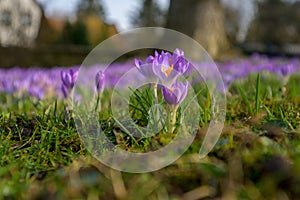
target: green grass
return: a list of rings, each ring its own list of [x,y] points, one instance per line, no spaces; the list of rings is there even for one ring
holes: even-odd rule
[[[185,154],[178,160],[169,166],[155,172],[140,174],[120,173],[105,166],[92,158],[83,145],[76,131],[75,125],[70,113],[66,111],[66,102],[48,99],[41,101],[27,97],[17,97],[1,94],[0,99],[1,104],[0,111],[0,199],[151,199],[188,199],[211,198],[244,199],[282,199],[286,198],[297,199],[300,195],[300,90],[298,84],[300,80],[300,75],[292,75],[287,85],[282,85],[279,78],[275,76],[262,74],[252,74],[247,79],[237,81],[229,88],[227,103],[226,123],[221,137],[212,152],[201,161],[198,157],[198,152],[204,137],[210,118],[210,103],[206,88],[200,85],[196,86],[199,104],[200,119],[198,132],[195,141]],[[129,137],[131,131],[127,132],[116,127],[118,123],[107,110],[99,114],[101,124],[105,132],[115,144],[133,151],[151,151],[167,144],[170,140],[169,135],[162,132],[148,139]],[[144,125],[148,122],[147,113],[149,108],[155,102],[150,90],[145,89],[137,92],[132,96],[130,111],[137,124]],[[110,96],[105,91],[106,99]]]

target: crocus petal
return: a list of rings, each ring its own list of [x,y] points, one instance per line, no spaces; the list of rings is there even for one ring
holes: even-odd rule
[[[141,60],[135,59],[135,65],[136,67],[143,76],[150,79],[154,81],[155,79],[156,81],[156,76],[153,70],[154,66],[153,68],[153,63],[154,57],[150,56],[146,59],[146,63],[143,63]]]
[[[178,57],[175,64],[174,65],[174,69],[180,73],[180,74],[184,74],[187,70],[189,66],[189,64],[185,59],[184,57]]]
[[[65,85],[62,85],[61,88],[63,94],[66,99],[69,95],[68,89],[67,89]]]
[[[147,57],[145,62],[148,63],[152,63],[155,58],[152,56],[148,56],[150,57]]]
[[[80,71],[76,70],[74,71],[73,69],[71,75],[72,73],[72,81],[73,87],[77,81],[78,77],[78,72]]]
[[[172,94],[174,97],[175,95],[176,100],[175,104],[178,104],[181,96],[181,92],[182,93],[180,89],[179,88],[175,88]]]
[[[188,93],[188,82],[185,83],[187,84],[179,83],[182,85],[180,86],[181,90],[180,88],[181,92],[182,92],[178,102],[178,104],[182,103],[182,102],[186,97]]]
[[[174,52],[175,55],[180,56],[184,56],[184,54],[183,50],[176,48]]]
[[[66,72],[62,71],[61,72],[61,79],[64,85],[65,84],[67,84],[65,82]]]
[[[134,62],[137,69],[140,70],[140,65],[141,67],[142,63],[139,59],[134,59]]]
[[[61,79],[63,83],[67,88],[71,88],[72,87],[72,83],[71,85],[72,82],[72,79],[70,74],[65,72],[61,72]]]

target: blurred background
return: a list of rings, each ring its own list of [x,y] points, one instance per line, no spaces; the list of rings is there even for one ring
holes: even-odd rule
[[[175,0],[70,0],[66,1],[56,0],[0,0],[0,67],[27,66],[44,66],[42,67],[80,65],[91,49],[107,38],[120,32],[134,27],[155,26],[170,28],[189,35],[199,42],[215,59],[220,61],[255,53],[261,53],[271,55],[278,55],[295,56],[300,55],[300,0],[187,0],[183,1]]]

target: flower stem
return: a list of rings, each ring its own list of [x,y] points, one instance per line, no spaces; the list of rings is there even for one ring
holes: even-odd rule
[[[157,83],[154,83],[153,88],[154,88],[154,92],[155,104],[158,104],[158,100],[157,87]]]
[[[175,129],[176,125],[177,112],[178,106],[176,106],[168,105],[167,111],[168,113],[167,126],[167,130],[169,133],[173,133]]]
[[[65,106],[65,110],[67,118],[69,119],[74,118],[74,114],[73,110],[74,106],[74,88],[70,89],[68,93],[69,93],[67,106]]]
[[[102,93],[97,93],[97,98],[96,102],[95,111],[95,113],[98,109],[101,110],[101,105],[100,98]]]

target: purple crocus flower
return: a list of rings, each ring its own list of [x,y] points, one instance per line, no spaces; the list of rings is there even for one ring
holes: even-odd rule
[[[140,72],[146,77],[152,79],[160,79],[161,82],[165,85],[171,85],[178,76],[184,74],[187,70],[189,66],[189,62],[185,59],[183,51],[179,49],[175,49],[174,53],[172,55],[171,53],[162,51],[160,55],[157,51],[155,51],[154,56],[148,56],[144,63],[142,60],[135,59],[135,65]]]
[[[61,71],[61,76],[62,84],[61,88],[63,93],[65,97],[68,97],[74,86],[77,81],[78,75],[78,71],[76,70],[71,69],[67,72],[63,71]]]
[[[176,48],[178,49],[175,49],[174,53],[173,53],[176,59],[176,63],[174,65],[174,69],[180,73],[181,75],[185,73],[188,69],[190,64],[186,59],[184,56],[184,52],[180,49]]]
[[[154,61],[153,59],[154,66],[155,64],[154,71],[154,72],[163,84],[168,86],[172,84],[178,76],[184,74],[187,70],[189,66],[189,62],[185,59],[183,50],[177,49],[176,49],[173,54],[173,55],[168,52],[166,52],[162,51],[161,54],[156,55]]]
[[[188,82],[184,83],[180,82],[179,84],[176,80],[175,84],[174,82],[170,88],[163,86],[162,89],[162,93],[164,98],[168,104],[176,106],[180,104],[186,97],[188,92]]]
[[[174,57],[168,52],[166,52],[162,51],[161,54],[156,57],[153,61],[153,62],[155,66],[154,71],[157,76],[162,80],[172,77],[171,79],[176,78],[178,75],[179,74],[174,71]]]
[[[101,71],[99,71],[96,75],[96,80],[95,80],[97,91],[100,95],[102,93],[105,86],[105,74]]]
[[[29,95],[35,97],[39,99],[43,99],[45,95],[45,92],[42,87],[38,86],[33,86],[35,87],[30,87],[28,91]]]
[[[280,70],[280,75],[285,76],[290,75],[293,71],[294,66],[290,64],[285,64],[287,65],[283,65]]]
[[[77,80],[78,76],[78,71],[75,71],[71,69],[67,72],[63,71],[61,71],[61,79],[63,83],[66,87],[66,88],[70,90],[71,89],[73,88]]]

